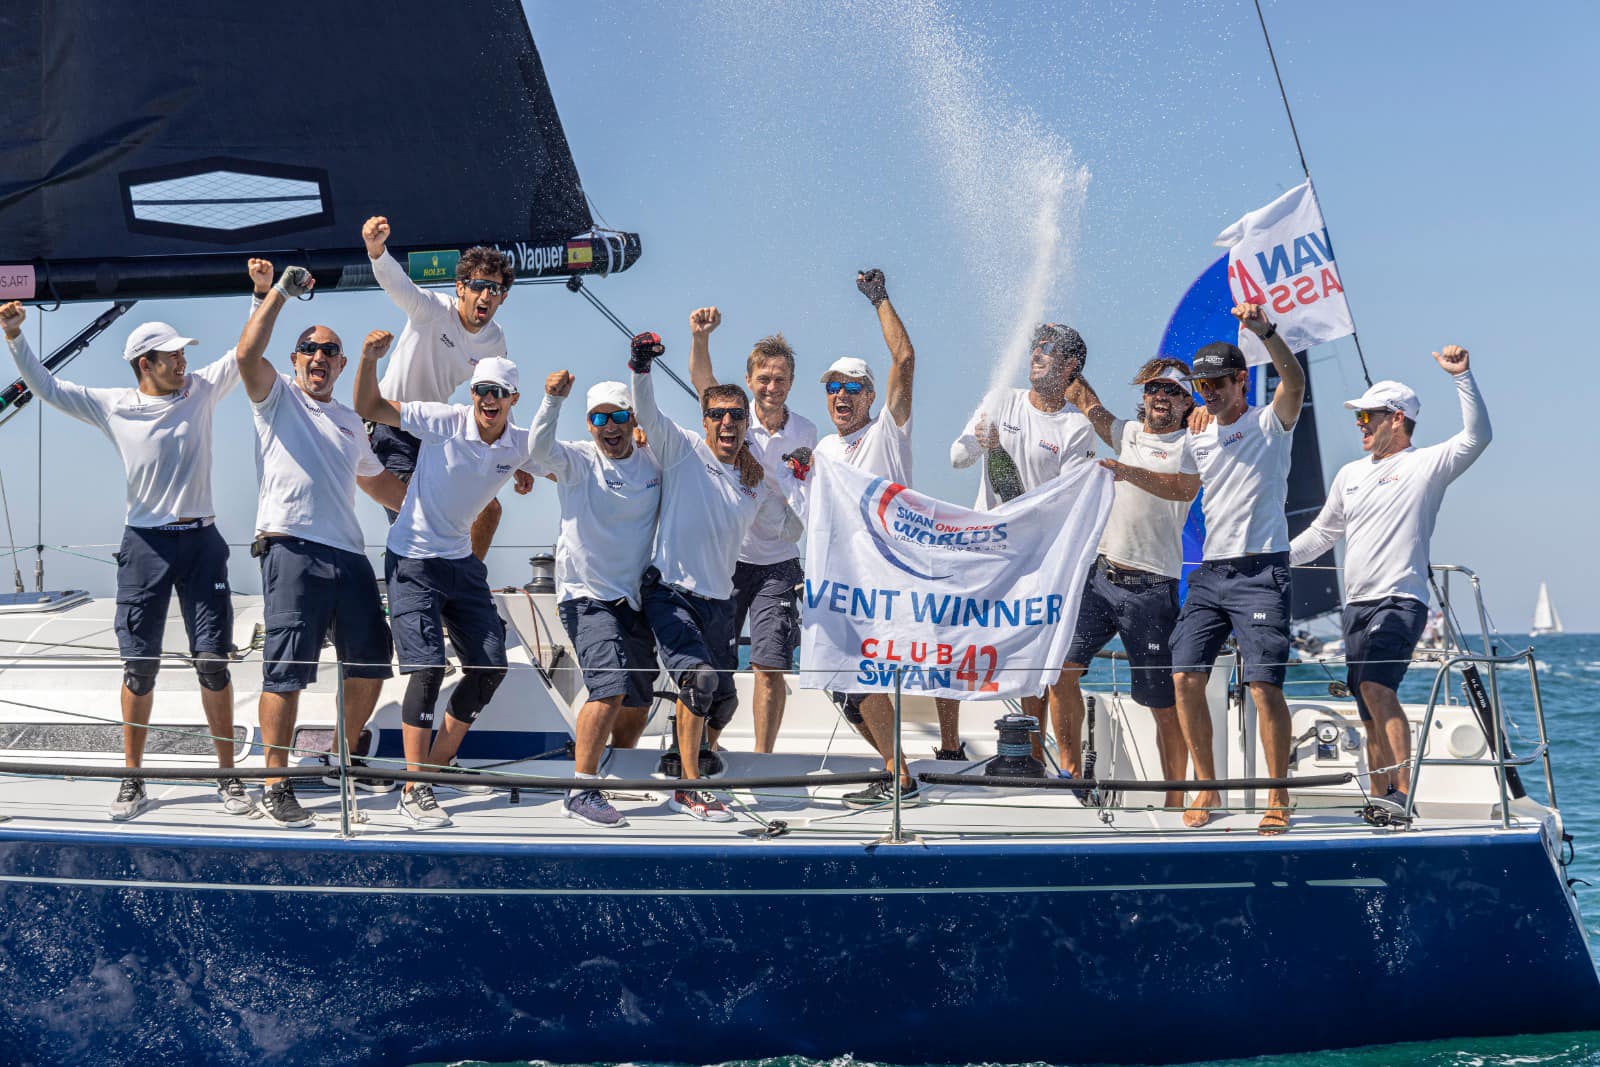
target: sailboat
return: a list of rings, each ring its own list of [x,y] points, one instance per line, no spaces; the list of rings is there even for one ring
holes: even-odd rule
[[[1541,582],[1539,588],[1529,636],[1540,636],[1548,634],[1558,634],[1564,632],[1563,624],[1551,598],[1546,582]]]

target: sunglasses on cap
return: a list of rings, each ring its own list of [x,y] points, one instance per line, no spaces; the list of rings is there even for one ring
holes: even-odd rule
[[[858,381],[830,381],[825,384],[826,393],[831,396],[836,395],[842,391],[851,397],[861,394],[866,388],[865,383]]]
[[[588,414],[588,420],[591,426],[598,428],[604,428],[609,422],[624,426],[632,420],[632,412],[626,409],[622,409],[612,412],[592,412]]]
[[[1386,418],[1394,413],[1389,409],[1367,409],[1355,411],[1355,421],[1358,426],[1365,427],[1374,421]]]
[[[298,343],[294,351],[298,354],[313,355],[320,351],[331,358],[339,358],[342,353],[342,345],[338,342],[317,342],[306,340]]]
[[[1179,397],[1186,395],[1187,391],[1183,386],[1175,382],[1166,380],[1157,380],[1144,383],[1143,392],[1145,396],[1163,395],[1171,397]]]
[[[471,279],[463,283],[471,292],[488,292],[490,296],[498,297],[506,292],[507,287],[498,282],[485,279]]]
[[[499,384],[488,382],[475,383],[471,388],[471,394],[480,397],[489,397],[504,399],[512,396],[512,391]]]
[[[743,407],[713,408],[704,408],[704,417],[715,422],[720,422],[725,417],[730,417],[736,422],[745,422],[748,417],[748,409]]]

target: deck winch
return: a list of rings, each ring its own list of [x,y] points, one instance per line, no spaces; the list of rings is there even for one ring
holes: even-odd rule
[[[1040,729],[1038,720],[1032,716],[1016,713],[1009,713],[994,721],[998,737],[997,754],[988,764],[984,772],[988,776],[1045,778],[1046,774],[1043,763],[1035,757],[1033,737]]]

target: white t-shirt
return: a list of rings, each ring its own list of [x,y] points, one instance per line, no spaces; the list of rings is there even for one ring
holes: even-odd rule
[[[471,554],[470,529],[477,516],[519,468],[528,463],[531,440],[529,431],[509,423],[493,444],[485,444],[480,437],[471,406],[409,401],[401,406],[401,429],[417,437],[422,444],[403,505],[391,528],[386,545],[392,553],[409,558],[464,558]]]
[[[1091,459],[1097,449],[1092,423],[1069,403],[1053,414],[1041,411],[1031,403],[1028,389],[1002,388],[987,395],[951,447],[951,465],[960,470],[984,459],[985,453],[975,436],[980,416],[998,430],[1001,445],[1015,462],[1025,490],[1031,490],[1059,476],[1066,463]],[[987,463],[980,463],[980,482],[975,509],[990,510],[1000,502],[989,484]]]
[[[319,401],[307,395],[290,376],[279,374],[264,399],[251,405],[257,440],[256,459],[260,489],[255,532],[287,534],[358,554],[364,553],[364,539],[354,506],[356,478],[379,475],[384,469],[372,451],[361,417],[351,408],[335,400]]]
[[[454,292],[429,292],[414,284],[398,261],[387,252],[371,262],[374,274],[381,287],[407,316],[407,323],[388,356],[388,366],[380,382],[381,395],[398,403],[413,401],[445,402],[459,385],[469,380],[476,364],[484,358],[508,356],[502,328],[493,321],[474,334],[466,329],[457,313]]]
[[[662,485],[661,467],[649,448],[635,447],[626,459],[611,460],[592,441],[560,442],[554,439],[562,400],[545,395],[531,428],[533,443],[529,464],[540,473],[552,473],[556,478],[561,508],[560,529],[556,547],[556,578],[558,603],[585,597],[608,602],[624,599],[635,609],[640,608],[640,579],[651,558]]]
[[[1347,602],[1371,601],[1394,595],[1428,602],[1429,548],[1438,512],[1447,486],[1476,460],[1492,437],[1487,411],[1470,372],[1455,377],[1463,416],[1463,430],[1441,444],[1422,448],[1412,447],[1378,461],[1365,456],[1343,466],[1334,476],[1324,506],[1312,524],[1291,542],[1291,563],[1300,564],[1317,558],[1342,536],[1346,537],[1345,580]]]
[[[1117,566],[1179,578],[1182,571],[1182,533],[1191,502],[1164,500],[1124,480],[1117,483],[1109,516],[1098,551]],[[1182,429],[1165,434],[1148,434],[1137,421],[1114,420],[1111,430],[1112,439],[1119,442],[1119,462],[1164,474],[1199,474],[1192,453],[1185,447],[1187,431]]]
[[[126,525],[148,529],[186,519],[214,517],[211,480],[213,414],[220,400],[241,381],[235,353],[231,348],[223,357],[186,375],[182,389],[166,396],[149,396],[132,387],[92,388],[56,379],[34,355],[23,334],[7,341],[20,374],[29,389],[42,400],[103,431],[117,448],[126,469]]]
[[[747,440],[751,454],[760,462],[766,474],[766,480],[782,493],[793,511],[803,518],[806,513],[810,482],[796,478],[781,456],[802,447],[815,449],[818,439],[817,427],[810,420],[790,410],[786,411],[786,422],[777,432],[769,432],[752,411],[747,431]],[[770,564],[795,559],[800,555],[797,541],[775,535],[761,526],[752,525],[739,554],[739,561],[755,564]]]
[[[733,592],[732,578],[746,534],[757,522],[770,535],[798,542],[804,526],[781,492],[766,478],[753,489],[742,486],[737,467],[720,462],[700,435],[693,434],[661,414],[655,400],[651,375],[632,375],[634,411],[662,468],[663,490],[651,563],[661,572],[663,582],[710,599],[727,599]]]
[[[910,487],[912,474],[911,435],[911,417],[902,427],[884,407],[877,417],[847,437],[835,433],[822,437],[813,453],[834,462],[847,464],[865,470],[903,486]]]
[[[1202,507],[1206,529],[1203,559],[1214,560],[1288,551],[1290,542],[1285,509],[1293,429],[1284,427],[1269,405],[1248,408],[1240,418],[1225,426],[1215,420],[1203,432],[1189,436],[1188,444],[1201,477],[1204,492]]]

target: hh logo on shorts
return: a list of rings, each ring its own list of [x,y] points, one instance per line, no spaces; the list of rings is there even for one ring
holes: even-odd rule
[[[1267,617],[1267,613],[1263,612],[1253,612],[1252,617],[1253,621],[1266,621]]]
[[[1159,652],[1163,649],[1159,642],[1147,642],[1147,650],[1153,652]]]
[[[214,584],[214,591],[224,592],[227,591],[228,587],[226,582],[218,582]]]

